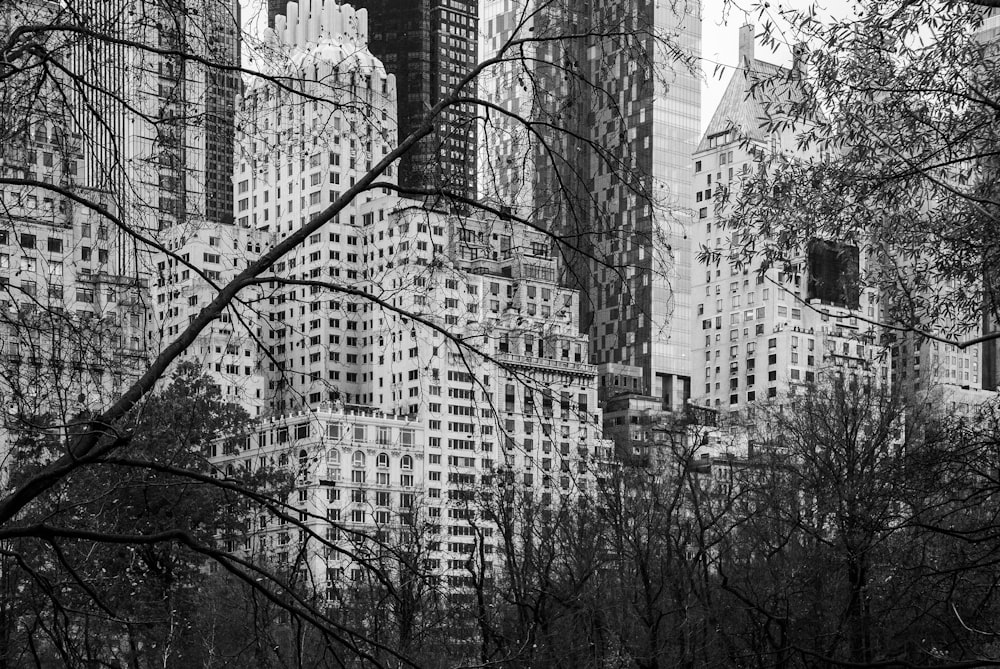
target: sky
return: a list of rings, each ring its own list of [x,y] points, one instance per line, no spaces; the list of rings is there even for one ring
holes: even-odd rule
[[[725,7],[723,0],[703,0],[702,50],[703,68],[701,131],[705,130],[717,105],[720,100],[737,61],[738,39],[738,29],[745,21],[746,15],[740,11]]]
[[[754,17],[740,9],[736,4],[748,4],[739,0],[702,0],[703,12],[702,41],[703,72],[701,128],[705,129],[723,93],[727,82],[737,61],[739,27]],[[244,22],[251,33],[259,31],[266,23],[262,0],[241,0]],[[770,54],[762,52],[762,48],[758,43],[757,52],[764,59],[777,64],[787,64],[791,59],[787,53]],[[827,0],[835,5],[841,4],[846,0]],[[794,4],[803,2],[803,0],[789,0]]]
[[[702,53],[703,73],[701,123],[702,132],[706,128],[717,105],[721,99],[728,81],[738,60],[738,33],[741,26],[746,23],[760,24],[759,18],[736,7],[736,2],[721,0],[702,0],[703,15],[702,32]],[[771,53],[758,43],[754,46],[756,55],[766,61],[780,65],[788,65],[792,59],[789,52]],[[794,5],[802,0],[790,0]]]

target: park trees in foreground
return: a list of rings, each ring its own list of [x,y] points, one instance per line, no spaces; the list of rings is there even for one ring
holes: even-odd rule
[[[255,286],[274,276],[274,266],[370,190],[392,187],[382,177],[454,105],[472,105],[486,124],[500,116],[531,139],[531,159],[553,162],[552,176],[578,224],[585,220],[580,180],[561,153],[583,143],[574,109],[547,111],[544,124],[502,109],[475,94],[477,78],[507,66],[521,72],[509,81],[536,95],[558,78],[614,101],[614,91],[568,55],[594,46],[639,57],[675,53],[677,68],[693,62],[682,46],[611,11],[581,31],[547,19],[570,7],[554,1],[530,4],[507,42],[429,110],[425,124],[398,142],[321,214],[244,261],[225,283],[206,275],[213,296],[151,356],[109,357],[111,343],[133,338],[133,320],[82,317],[63,293],[24,283],[3,285],[18,312],[2,321],[25,360],[54,360],[25,380],[12,364],[3,368],[18,456],[0,497],[2,659],[5,666],[497,666],[988,666],[995,663],[996,416],[990,407],[973,417],[923,417],[918,404],[861,381],[829,379],[773,415],[761,409],[763,455],[755,466],[733,460],[700,467],[688,443],[670,441],[661,470],[618,469],[588,498],[541,508],[498,475],[479,492],[476,512],[503,535],[502,556],[471,558],[460,596],[426,576],[418,545],[382,546],[366,557],[366,575],[332,607],[279,569],[229,558],[214,542],[252,504],[288,516],[281,473],[252,480],[211,477],[201,449],[246,421],[204,378],[174,363],[212,323],[254,307]],[[855,240],[885,260],[866,280],[892,296],[889,326],[971,346],[967,334],[993,300],[996,259],[996,54],[975,36],[983,4],[902,2],[885,5],[860,2],[852,19],[829,23],[794,10],[783,17],[810,42],[810,81],[826,122],[811,124],[800,142],[821,147],[820,158],[800,163],[774,154],[733,194],[730,226],[752,232],[735,260],[762,256],[775,264],[816,235]],[[190,4],[66,2],[57,6],[5,3],[1,117],[5,160],[50,136],[68,179],[47,181],[35,172],[4,169],[0,185],[31,189],[36,201],[4,206],[3,233],[24,247],[26,218],[65,202],[95,227],[122,240],[122,275],[135,257],[156,253],[191,272],[202,270],[152,224],[145,186],[133,180],[117,124],[132,101],[117,62],[88,60],[87,54],[132,54],[201,74],[263,78],[294,95],[295,85],[266,59],[288,57],[261,44],[251,68],[200,46]],[[140,108],[170,146],[196,122],[176,100],[156,110]],[[548,230],[558,253],[605,262],[580,228],[567,235]],[[497,192],[479,200],[442,191],[431,195],[496,215],[519,217]],[[126,360],[134,367],[110,384],[90,377],[83,392],[66,394],[63,382]],[[594,148],[600,170],[633,185],[629,156]],[[40,116],[63,119],[70,130],[38,139],[30,122]],[[773,127],[780,130],[815,109],[774,109]],[[204,3],[233,35],[243,29],[222,3]],[[633,194],[653,207],[664,204],[637,183]],[[80,360],[48,355],[59,341]],[[611,106],[612,120],[627,132],[626,113]],[[176,26],[169,41],[156,40],[164,25]],[[544,59],[545,84],[529,63]],[[99,297],[84,289],[73,300],[88,303]],[[354,285],[339,289],[371,299]]]

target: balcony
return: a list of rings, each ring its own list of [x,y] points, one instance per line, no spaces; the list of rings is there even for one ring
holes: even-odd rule
[[[499,262],[486,257],[479,257],[475,259],[466,261],[469,271],[475,274],[480,274],[499,275],[500,271],[499,267]]]
[[[496,354],[496,358],[499,362],[515,366],[536,369],[554,370],[584,376],[595,377],[597,373],[597,366],[586,363],[535,357],[502,352]]]

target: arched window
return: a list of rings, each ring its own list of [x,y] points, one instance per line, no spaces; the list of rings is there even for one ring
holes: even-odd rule
[[[401,460],[401,468],[405,470],[412,470],[413,466],[413,462],[412,457],[408,455],[404,455]]]
[[[381,468],[385,468],[389,467],[389,456],[385,453],[380,453],[377,457],[377,466]]]
[[[300,450],[298,457],[299,463],[299,467],[303,468],[307,467],[308,463],[308,455],[305,449]]]
[[[288,457],[286,453],[280,453],[278,463],[280,467],[287,467],[288,463]]]
[[[47,142],[48,138],[48,133],[46,128],[44,124],[40,124],[35,127],[35,131],[34,134],[36,142]]]
[[[365,467],[366,461],[365,455],[361,450],[355,451],[352,457],[352,462],[353,466],[357,468],[361,468]]]
[[[340,454],[339,450],[335,449],[330,449],[327,454],[327,460],[328,464],[340,464]]]

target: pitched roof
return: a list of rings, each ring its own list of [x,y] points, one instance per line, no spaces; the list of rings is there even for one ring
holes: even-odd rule
[[[787,68],[755,59],[734,72],[706,130],[696,150],[701,152],[710,148],[709,138],[734,128],[743,137],[756,140],[766,140],[765,124],[768,118],[765,102],[769,100],[773,101],[794,102],[802,99],[807,92],[799,75]]]

